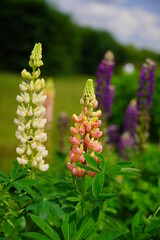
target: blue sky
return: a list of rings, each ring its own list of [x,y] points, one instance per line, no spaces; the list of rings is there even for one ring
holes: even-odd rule
[[[56,5],[59,9],[66,13],[70,13],[74,21],[81,25],[88,26],[109,31],[117,38],[117,40],[123,44],[133,44],[139,48],[147,48],[152,49],[160,53],[160,0],[47,0],[52,4]]]

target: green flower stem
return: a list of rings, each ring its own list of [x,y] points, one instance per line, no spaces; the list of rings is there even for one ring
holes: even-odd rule
[[[82,215],[84,218],[86,210],[85,209],[85,174],[83,178],[82,176]]]

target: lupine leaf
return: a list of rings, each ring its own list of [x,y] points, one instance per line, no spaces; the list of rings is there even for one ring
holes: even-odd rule
[[[45,221],[39,218],[39,217],[32,214],[29,214],[32,219],[39,228],[47,235],[53,240],[58,240],[60,239],[59,236],[55,230],[54,232],[54,228],[53,230],[50,225]]]
[[[102,192],[104,180],[104,174],[102,173],[100,173],[96,175],[93,180],[92,187],[92,191],[95,198],[97,199],[101,192]]]
[[[61,226],[63,234],[65,240],[71,240],[74,233],[75,233],[76,221],[76,215],[72,206],[70,208],[70,205],[66,205],[68,206],[63,209],[65,213],[65,218],[62,222],[62,228]]]
[[[75,235],[74,236],[73,240],[78,240],[85,239],[92,231],[95,225],[95,223],[92,217],[88,215],[86,216],[80,220],[80,221],[77,226],[77,231]]]
[[[81,164],[77,163],[76,165],[79,167],[89,171],[95,172],[99,172],[99,171],[91,167]]]
[[[42,234],[35,232],[27,232],[22,234],[20,234],[31,239],[40,240],[50,240],[48,237]]]
[[[43,199],[39,202],[38,207],[38,215],[41,219],[45,220],[49,213],[49,202],[46,200]]]
[[[56,203],[54,202],[48,201],[48,202],[50,206],[50,210],[55,214],[61,219],[64,220],[65,216],[64,212],[60,206]]]
[[[14,160],[12,169],[11,170],[10,175],[11,179],[14,179],[16,176],[18,172],[19,165],[17,160]]]
[[[85,153],[83,153],[85,159],[90,166],[94,168],[99,170],[99,166],[95,159],[91,156]]]
[[[94,155],[98,157],[100,161],[100,166],[103,173],[105,169],[105,162],[103,154],[95,152],[94,154],[96,154]]]

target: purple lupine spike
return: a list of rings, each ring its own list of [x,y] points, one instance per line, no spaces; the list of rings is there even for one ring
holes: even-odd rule
[[[107,129],[107,144],[114,145],[112,146],[117,146],[119,138],[119,127],[120,126],[111,124]]]
[[[96,80],[97,84],[96,89],[96,96],[99,103],[99,106],[102,111],[103,109],[103,113],[106,114],[107,118],[110,118],[111,114],[111,109],[113,102],[115,91],[114,87],[110,85],[111,81],[111,77],[113,72],[114,64],[114,57],[112,52],[111,51],[107,51],[104,57],[101,61],[97,71],[96,74]]]
[[[130,156],[130,150],[132,150],[135,143],[135,139],[133,138],[129,132],[125,132],[121,135],[118,145],[119,157],[126,159],[124,160],[129,160]]]
[[[142,66],[142,67],[140,75],[139,86],[137,97],[138,95],[137,105],[138,111],[142,111],[140,112],[146,111],[150,109],[152,105],[152,99],[154,88],[155,73],[156,65],[152,60],[148,59],[147,58],[146,63],[145,62]]]
[[[136,100],[133,99],[128,106],[125,113],[124,129],[124,132],[126,132],[126,131],[130,133],[133,138],[135,137],[136,128],[137,124],[137,119],[138,113],[137,104]]]

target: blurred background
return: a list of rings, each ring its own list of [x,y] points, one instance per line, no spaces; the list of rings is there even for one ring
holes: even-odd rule
[[[4,169],[8,170],[16,156],[15,150],[17,145],[15,134],[16,127],[13,122],[17,107],[16,96],[19,92],[18,86],[21,80],[20,72],[25,68],[29,71],[28,62],[30,54],[35,42],[41,42],[43,47],[43,59],[44,65],[42,69],[42,76],[46,79],[51,76],[54,80],[55,96],[54,102],[53,121],[51,148],[49,161],[54,160],[54,152],[58,151],[58,140],[59,136],[58,129],[58,117],[60,113],[65,111],[68,117],[69,125],[71,125],[71,115],[75,112],[77,115],[81,109],[79,102],[85,82],[89,78],[95,79],[95,74],[100,61],[107,50],[111,50],[114,54],[115,60],[115,67],[112,82],[116,89],[116,93],[110,122],[123,127],[124,114],[126,107],[132,98],[136,98],[140,71],[142,63],[149,57],[157,63],[154,99],[151,114],[150,141],[158,143],[160,135],[160,72],[159,68],[160,56],[160,0],[153,0],[87,0],[0,0],[0,7],[0,87],[0,159],[1,165],[0,169]]]

